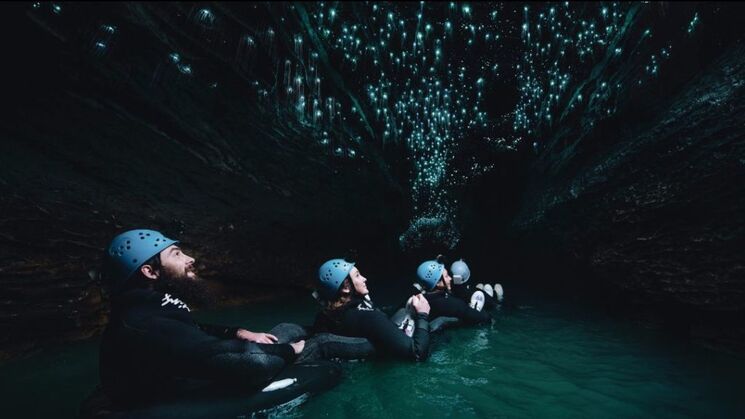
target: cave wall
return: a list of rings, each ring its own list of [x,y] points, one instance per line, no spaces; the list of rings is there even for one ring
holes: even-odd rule
[[[5,81],[0,129],[0,326],[0,351],[93,335],[106,322],[107,302],[94,275],[103,247],[117,232],[134,227],[156,228],[184,242],[184,247],[198,258],[201,275],[220,288],[224,298],[236,300],[286,292],[307,292],[320,262],[331,255],[353,253],[368,258],[375,277],[387,275],[386,266],[403,266],[439,251],[466,257],[477,266],[489,264],[488,275],[511,286],[535,276],[543,287],[561,286],[571,290],[593,284],[622,305],[655,307],[692,325],[698,316],[731,327],[743,317],[743,178],[743,52],[739,5],[715,4],[705,10],[696,32],[663,66],[660,78],[639,89],[619,89],[617,113],[599,122],[574,113],[543,138],[528,138],[509,150],[496,144],[504,132],[488,132],[491,141],[463,141],[451,169],[471,174],[477,166],[493,168],[450,186],[461,239],[457,248],[419,246],[403,256],[396,242],[413,210],[404,183],[411,169],[406,152],[392,145],[378,147],[342,126],[331,134],[333,144],[319,142],[320,134],[291,114],[292,100],[275,91],[272,102],[259,94],[265,84],[281,88],[285,60],[296,46],[294,36],[299,27],[294,3],[262,8],[253,3],[210,4],[219,15],[219,25],[200,15],[199,3],[62,3],[15,4],[4,8],[10,24],[0,28],[8,61],[0,70]],[[515,96],[507,78],[488,100],[507,122]],[[355,99],[349,86],[331,60],[322,60],[333,95]],[[663,2],[654,6],[647,22],[685,16],[699,5],[672,10]],[[272,49],[240,50],[247,33]],[[335,153],[334,146],[354,146],[357,154]],[[277,29],[275,43],[266,42],[268,24]],[[516,36],[507,47],[517,50],[521,41]],[[555,277],[574,272],[588,273],[565,279]]]
[[[601,301],[615,301],[656,318],[683,324],[685,332],[737,343],[742,351],[745,299],[745,181],[745,44],[736,37],[720,42],[703,43],[698,51],[687,51],[668,78],[630,98],[616,117],[606,120],[589,133],[580,123],[566,128],[530,166],[521,206],[509,229],[512,239],[526,252],[552,260],[565,259],[588,270],[589,281],[599,283],[602,294],[594,296]],[[543,280],[577,286],[579,278],[548,276]]]
[[[129,228],[155,228],[183,242],[183,247],[197,258],[200,274],[219,288],[225,299],[255,298],[278,292],[304,292],[310,288],[319,262],[353,248],[386,253],[402,223],[400,189],[380,168],[374,156],[361,153],[354,159],[340,158],[312,139],[309,128],[284,119],[282,114],[257,106],[249,83],[230,66],[221,67],[219,52],[207,50],[204,44],[158,19],[163,10],[152,5],[119,3],[109,8],[93,4],[63,4],[69,17],[73,8],[89,8],[84,23],[71,20],[56,28],[37,18],[26,4],[6,8],[13,23],[3,29],[8,48],[3,77],[7,81],[0,130],[0,331],[0,351],[26,350],[49,342],[91,336],[106,323],[107,300],[91,270],[98,267],[103,249],[114,235]],[[113,20],[122,35],[115,50],[104,60],[85,45],[89,29]],[[171,50],[188,51],[193,62],[204,62],[202,77],[185,75],[173,68],[161,68],[162,60]]]

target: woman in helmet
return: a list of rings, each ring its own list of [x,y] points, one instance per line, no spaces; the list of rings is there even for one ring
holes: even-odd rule
[[[487,312],[478,310],[469,306],[465,301],[455,297],[451,294],[452,284],[452,279],[444,264],[437,260],[429,260],[420,264],[417,270],[417,288],[419,288],[431,307],[431,316],[434,318],[442,316],[447,317],[454,317],[466,324],[476,324],[489,321],[491,317]]]
[[[430,308],[426,299],[419,295],[412,297],[411,304],[415,312],[414,329],[411,338],[398,328],[384,313],[373,306],[366,284],[366,279],[354,264],[341,259],[330,259],[319,268],[319,290],[321,299],[325,302],[325,307],[316,317],[315,328],[316,332],[328,332],[342,336],[363,337],[371,342],[377,354],[402,359],[421,361],[427,359],[429,352],[429,338],[430,328],[428,320]]]
[[[469,267],[462,258],[451,265],[450,273],[452,273],[452,294],[465,301],[469,302],[469,306],[478,310],[487,309],[491,309],[497,306],[503,300],[503,290],[501,285],[497,283],[493,285],[481,283],[474,285],[468,282],[471,275]]]

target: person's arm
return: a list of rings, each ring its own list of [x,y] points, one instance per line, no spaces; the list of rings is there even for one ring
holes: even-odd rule
[[[437,316],[455,317],[465,324],[477,324],[487,322],[492,318],[488,312],[475,310],[468,306],[466,302],[454,296],[436,295],[425,295],[432,308],[432,312]]]
[[[234,339],[236,338],[258,343],[270,344],[278,341],[277,337],[270,333],[258,332],[253,332],[243,328],[200,323],[197,323],[198,327],[207,334],[223,339]]]
[[[125,325],[129,339],[139,350],[147,352],[164,364],[168,366],[167,370],[175,376],[237,382],[248,387],[257,386],[267,383],[287,365],[295,359],[295,351],[290,344],[269,345],[259,344],[237,339],[220,339],[207,333],[195,325],[164,317],[152,317],[133,325],[129,324]]]
[[[428,315],[424,313],[417,314],[415,318],[415,330],[411,339],[407,336],[382,312],[377,310],[367,311],[350,310],[346,315],[352,318],[362,337],[369,339],[377,351],[399,358],[419,361],[427,359],[429,352],[429,330]]]
[[[430,330],[427,313],[417,313],[414,319],[415,321],[415,329],[411,339],[413,343],[415,356],[416,360],[424,360],[429,356],[430,334]]]

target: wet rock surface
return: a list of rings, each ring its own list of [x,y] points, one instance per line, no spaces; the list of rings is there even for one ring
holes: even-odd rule
[[[745,124],[745,49],[741,41],[736,43],[666,99],[649,92],[628,106],[625,112],[570,149],[546,153],[532,167],[522,207],[512,225],[512,232],[526,243],[546,243],[541,254],[562,255],[587,268],[593,282],[601,282],[596,299],[616,302],[649,324],[670,325],[716,346],[728,345],[741,353],[743,333],[742,321],[745,310],[745,256],[742,251],[745,244],[745,140],[742,129]],[[581,136],[583,131],[576,129],[574,135]]]

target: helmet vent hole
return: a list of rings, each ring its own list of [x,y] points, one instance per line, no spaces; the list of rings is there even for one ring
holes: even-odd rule
[[[150,233],[146,233],[146,236],[150,236]]]
[[[137,259],[133,259],[133,263],[137,263]]]
[[[132,247],[128,246],[126,248],[127,250],[131,250],[129,249]]]
[[[158,244],[156,243],[155,242],[154,247],[158,247]]]

